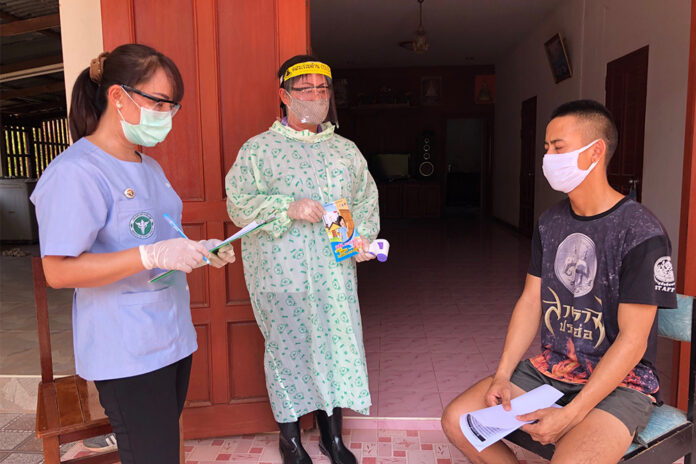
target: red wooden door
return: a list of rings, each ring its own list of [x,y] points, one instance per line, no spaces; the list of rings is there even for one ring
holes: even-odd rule
[[[532,236],[534,224],[535,171],[535,155],[536,147],[535,143],[536,131],[536,115],[537,97],[535,96],[522,102],[521,115],[521,129],[520,133],[521,141],[520,188],[519,219],[519,232],[528,237]]]
[[[228,217],[225,203],[224,178],[244,140],[267,129],[279,113],[277,69],[282,62],[293,55],[307,52],[309,48],[308,0],[168,0],[101,0],[104,49],[110,50],[123,43],[134,42],[150,45],[173,59],[183,75],[185,92],[181,111],[175,116],[173,130],[164,143],[145,151],[158,160],[184,203],[183,220],[185,232],[191,239],[222,238],[235,230]],[[199,349],[194,355],[192,375],[184,416],[185,438],[197,438],[268,431],[276,428],[267,398],[263,368],[263,340],[254,319],[242,271],[241,250],[236,245],[237,262],[221,270],[204,267],[189,275],[193,321],[197,332]]]
[[[607,64],[606,85],[606,105],[615,118],[619,134],[619,143],[608,168],[608,179],[613,188],[624,194],[628,194],[632,187],[636,187],[637,201],[641,200],[646,99],[647,91],[648,45]]]

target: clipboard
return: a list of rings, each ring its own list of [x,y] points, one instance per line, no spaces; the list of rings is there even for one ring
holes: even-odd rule
[[[268,224],[276,219],[274,215],[259,223],[253,221],[225,240],[215,247],[209,250],[209,252],[214,254],[221,248],[237,240],[250,233],[267,224]],[[148,281],[150,284],[157,281],[177,271],[175,270],[169,270],[154,277]]]

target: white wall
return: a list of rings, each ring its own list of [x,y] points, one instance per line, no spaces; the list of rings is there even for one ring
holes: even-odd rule
[[[521,101],[537,95],[537,116],[535,210],[536,216],[565,195],[552,191],[541,172],[545,126],[550,112],[557,106],[572,99],[589,98],[604,102],[606,63],[649,44],[649,57],[642,200],[660,219],[667,229],[673,244],[673,258],[677,256],[685,125],[687,73],[691,1],[687,0],[565,0],[521,42],[496,64],[496,98],[495,151],[493,167],[493,215],[506,222],[517,226],[519,211],[520,128]],[[566,41],[573,68],[573,77],[554,85],[542,44],[559,31]]]
[[[69,112],[72,89],[74,83],[79,73],[89,66],[91,59],[96,58],[103,50],[102,26],[100,2],[93,0],[60,0],[59,4],[63,61],[67,103]]]
[[[673,260],[676,266],[679,234],[687,91],[691,2],[687,0],[596,0],[588,2],[588,18],[595,17],[596,21],[587,20],[586,37],[586,77],[583,81],[583,97],[605,101],[604,81],[606,70],[606,63],[649,44],[647,95],[646,102],[642,203],[655,213],[667,229],[673,244]],[[596,50],[596,57],[587,57],[590,50]]]
[[[559,7],[530,32],[506,57],[496,64],[496,96],[493,171],[493,215],[506,222],[517,226],[519,217],[520,131],[520,114],[522,101],[537,95],[536,177],[535,200],[535,211],[541,211],[562,197],[551,190],[543,180],[539,154],[543,154],[544,129],[550,113],[559,103],[580,98],[580,80],[578,76],[582,64],[573,58],[582,56],[582,19],[584,15],[584,0],[564,0]],[[544,43],[556,33],[560,33],[566,41],[574,76],[555,85],[545,53]]]

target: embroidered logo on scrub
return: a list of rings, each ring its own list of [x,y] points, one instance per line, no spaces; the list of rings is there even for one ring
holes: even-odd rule
[[[142,239],[148,239],[154,232],[154,219],[148,212],[138,212],[131,218],[129,226],[131,234],[137,238]]]
[[[654,266],[654,280],[656,284],[655,289],[659,291],[668,292],[675,292],[675,281],[672,263],[670,256],[663,256],[657,260]]]

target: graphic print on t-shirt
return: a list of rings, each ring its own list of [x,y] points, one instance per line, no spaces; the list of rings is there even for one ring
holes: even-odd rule
[[[554,299],[545,299],[541,302],[548,306],[544,313],[544,322],[551,335],[555,335],[554,326],[561,332],[568,334],[571,338],[567,343],[573,344],[572,338],[590,341],[595,349],[604,341],[606,333],[604,324],[601,300],[595,296],[594,299],[598,305],[597,309],[587,308],[589,307],[579,309],[567,304],[563,305],[558,295],[552,288],[548,287],[546,290],[551,293]],[[574,351],[574,349],[569,349],[569,351]]]
[[[573,233],[566,238],[559,246],[556,254],[554,268],[556,276],[563,284],[576,298],[587,294],[592,290],[597,270],[597,259],[595,249],[595,243],[587,236],[581,233]]]
[[[663,256],[658,258],[654,266],[654,278],[656,285],[654,290],[660,291],[671,292],[675,292],[675,281],[672,264],[670,256]]]

